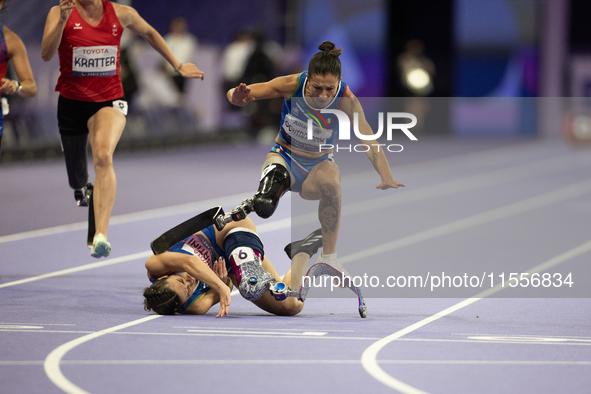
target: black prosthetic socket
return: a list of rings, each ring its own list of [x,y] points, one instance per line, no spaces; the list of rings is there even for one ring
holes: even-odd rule
[[[257,192],[253,198],[253,209],[257,214],[260,217],[265,219],[270,217],[274,212],[282,195],[289,189],[291,184],[289,172],[284,166],[278,163],[272,163],[263,170],[264,175],[260,182],[260,184]]]
[[[61,140],[64,153],[69,184],[72,189],[82,189],[87,184],[88,180],[87,155],[88,134],[82,134],[80,135],[61,135]]]

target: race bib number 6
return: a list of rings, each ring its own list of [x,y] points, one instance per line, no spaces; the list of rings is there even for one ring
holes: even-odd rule
[[[112,76],[117,74],[117,68],[118,46],[94,46],[92,47],[74,47],[73,50],[72,73],[74,76],[93,77],[99,77]]]

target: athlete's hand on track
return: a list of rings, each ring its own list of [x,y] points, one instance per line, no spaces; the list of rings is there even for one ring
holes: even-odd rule
[[[61,0],[59,1],[60,11],[60,19],[63,21],[67,20],[75,7],[75,5],[74,1],[70,0]]]
[[[186,78],[198,78],[202,80],[204,79],[204,73],[200,70],[197,67],[197,66],[191,63],[184,63],[179,67],[178,71],[180,75]]]
[[[405,186],[403,183],[393,180],[395,179],[390,179],[390,180],[382,182],[382,183],[376,186],[376,189],[386,190],[390,188],[406,187]]]
[[[243,106],[256,99],[253,97],[249,96],[251,89],[246,86],[248,85],[242,83],[235,88],[232,94],[232,104],[239,106]]]
[[[223,290],[220,294],[220,310],[216,317],[222,317],[228,314],[230,306],[231,300],[230,290],[227,286],[223,286]]]

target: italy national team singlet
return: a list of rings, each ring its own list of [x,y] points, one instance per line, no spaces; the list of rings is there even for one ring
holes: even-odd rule
[[[298,87],[291,97],[283,102],[282,116],[279,136],[286,144],[300,149],[317,152],[319,151],[319,147],[326,144],[333,144],[338,130],[338,124],[336,116],[329,114],[321,114],[320,109],[314,108],[308,105],[304,97],[304,92],[307,81],[307,72],[303,71],[298,78]],[[347,90],[347,84],[341,80],[335,96],[331,101],[324,109],[338,109],[341,101]],[[313,139],[307,139],[307,131],[308,119],[312,119],[313,131]]]
[[[55,90],[68,99],[98,102],[121,98],[124,94],[119,73],[121,35],[124,29],[117,17],[113,5],[109,2],[103,0],[103,20],[96,26],[90,25],[82,18],[76,9],[73,10],[64,28],[62,39],[58,49],[60,64],[60,76]]]

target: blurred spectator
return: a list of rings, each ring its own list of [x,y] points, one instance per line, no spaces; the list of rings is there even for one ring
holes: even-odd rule
[[[188,32],[188,27],[186,19],[183,17],[176,17],[171,22],[169,28],[169,33],[163,37],[173,53],[181,63],[189,63],[194,61],[198,43],[197,37]],[[169,63],[164,63],[165,70],[171,77],[181,96],[183,96],[185,92],[185,85],[186,79],[176,72]]]
[[[254,43],[254,47],[248,58],[244,68],[244,71],[239,81],[249,85],[254,83],[265,82],[274,77],[274,63],[266,50],[266,43],[264,33],[256,31],[252,36]]]
[[[275,63],[272,57],[274,53],[269,49],[274,47],[272,42],[266,40],[264,33],[261,31],[256,31],[251,35],[254,42],[254,47],[246,63],[243,76],[239,81],[248,85],[259,83],[266,82],[272,79],[276,76],[275,69]],[[243,110],[247,111],[250,118],[249,134],[263,143],[266,143],[269,135],[273,140],[277,132],[275,125],[281,120],[282,99],[270,99],[272,100],[258,101],[251,104],[250,108],[244,108]]]
[[[251,54],[254,50],[255,44],[250,35],[243,31],[239,31],[236,35],[234,41],[227,46],[224,51],[222,57],[222,61],[225,83],[225,91],[237,86],[240,83],[245,71],[247,63]]]

